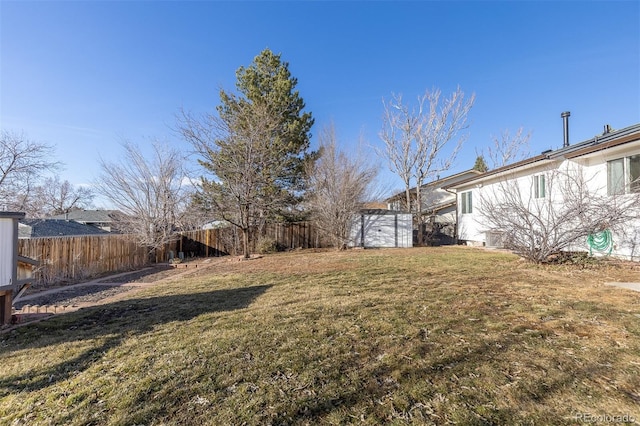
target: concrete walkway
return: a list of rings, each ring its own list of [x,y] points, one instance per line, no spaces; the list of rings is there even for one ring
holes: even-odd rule
[[[628,289],[631,290],[640,292],[640,283],[633,283],[613,282],[608,282],[604,284],[607,286],[611,286]]]

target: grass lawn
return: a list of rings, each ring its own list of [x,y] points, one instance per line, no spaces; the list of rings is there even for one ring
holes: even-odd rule
[[[458,247],[332,252],[304,251],[278,254],[244,262],[227,260],[194,276],[126,294],[124,300],[59,316],[0,335],[0,424],[110,425],[345,424],[575,424],[624,420],[640,424],[640,293],[604,286],[605,281],[640,281],[640,268],[615,264],[576,266],[535,266],[505,253]]]

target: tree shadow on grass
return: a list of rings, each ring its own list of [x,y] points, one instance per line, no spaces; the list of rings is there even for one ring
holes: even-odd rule
[[[19,391],[37,391],[84,371],[103,357],[105,353],[119,345],[126,338],[148,332],[158,325],[176,321],[188,321],[203,314],[232,311],[246,308],[269,289],[271,285],[255,286],[198,293],[131,299],[85,309],[56,317],[44,322],[24,327],[20,332],[8,337],[0,350],[0,358],[9,358],[13,351],[26,348],[39,348],[77,341],[102,339],[101,344],[92,346],[78,355],[58,363],[45,365],[21,374],[8,374],[4,372],[0,381],[0,397]],[[12,341],[19,341],[19,347],[12,346]]]
[[[545,339],[544,335],[533,337],[515,332],[507,332],[499,337],[476,343],[436,359],[426,365],[416,366],[401,362],[395,365],[382,364],[373,366],[351,364],[335,365],[334,371],[352,372],[359,370],[359,374],[349,374],[354,380],[340,392],[321,393],[310,398],[291,398],[292,402],[270,420],[275,424],[292,424],[323,423],[332,412],[341,410],[348,415],[358,414],[364,407],[368,407],[367,419],[381,422],[404,421],[443,423],[443,416],[448,416],[450,421],[465,424],[527,424],[530,413],[522,413],[518,406],[496,406],[494,397],[503,397],[507,394],[482,395],[482,391],[460,388],[459,378],[468,378],[470,373],[476,373],[479,366],[491,366],[499,371],[510,366],[508,362],[501,361],[503,354],[515,351],[532,343],[532,339]],[[608,351],[575,366],[568,371],[538,364],[535,358],[529,360],[530,367],[540,369],[542,378],[535,380],[523,380],[514,384],[514,389],[509,394],[523,406],[537,405],[545,408],[548,400],[568,392],[574,392],[575,385],[602,375],[610,374],[609,362],[616,362],[616,356]],[[533,423],[548,424],[575,424],[574,413],[540,411]],[[440,413],[429,403],[435,392],[443,392],[443,386],[450,391],[443,396],[453,401]],[[409,383],[425,382],[434,383],[434,387],[422,395],[405,391],[414,385],[405,383],[405,379]],[[631,406],[638,402],[621,390],[619,396]],[[394,405],[394,399],[404,400],[407,405],[404,409]],[[450,410],[457,405],[465,408],[454,413]],[[480,384],[489,385],[492,379],[484,383],[479,379]],[[547,376],[547,370],[554,370],[552,375]],[[398,382],[388,379],[396,375]]]

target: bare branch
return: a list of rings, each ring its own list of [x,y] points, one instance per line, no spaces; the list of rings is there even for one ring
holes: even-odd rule
[[[7,210],[24,211],[30,210],[30,204],[33,200],[33,192],[39,179],[46,171],[50,171],[59,167],[60,163],[49,160],[53,155],[54,150],[52,146],[30,140],[22,133],[16,133],[4,130],[0,131],[0,197],[1,203],[0,207]]]
[[[418,113],[412,111],[406,106],[402,104],[402,95],[392,95],[392,99],[386,103],[383,99],[384,108],[383,125],[379,137],[384,143],[384,150],[376,150],[379,156],[387,160],[390,170],[401,178],[405,186],[406,206],[407,210],[411,210],[410,190],[413,173],[418,158],[417,147],[415,146],[416,134],[418,130]]]
[[[75,187],[67,180],[61,182],[58,175],[45,179],[42,185],[38,186],[35,191],[41,215],[57,215],[67,213],[73,210],[80,209],[85,209],[91,206],[94,196],[92,188],[79,186]]]
[[[529,142],[531,135],[531,130],[525,133],[523,127],[520,127],[513,136],[508,129],[503,130],[499,137],[492,136],[492,144],[487,149],[487,156],[490,161],[492,170],[524,159],[529,157]]]
[[[566,250],[570,250],[591,234],[608,229],[615,232],[624,230],[625,225],[638,218],[637,205],[640,205],[640,194],[629,194],[617,196],[600,195],[606,193],[584,177],[582,171],[575,169],[560,170],[550,169],[539,174],[544,177],[544,196],[535,197],[535,191],[521,179],[510,177],[493,186],[493,190],[481,195],[482,214],[491,231],[497,231],[503,234],[505,246],[526,258],[535,262],[545,262],[551,256]]]
[[[371,189],[378,172],[378,168],[368,163],[363,154],[353,159],[349,158],[345,153],[338,150],[335,129],[333,123],[321,131],[319,137],[321,157],[316,164],[310,163],[308,167],[309,185],[310,193],[309,206],[318,225],[325,233],[329,235],[335,247],[342,249],[348,245],[350,228],[355,215],[362,205]]]
[[[124,155],[119,162],[100,161],[101,173],[96,183],[96,191],[112,203],[113,207],[125,214],[118,218],[118,226],[125,232],[134,234],[140,244],[147,247],[152,251],[175,239],[178,228],[192,194],[191,188],[184,185],[186,176],[183,167],[183,158],[179,152],[157,143],[152,144],[153,149],[151,158],[147,159],[136,145],[123,142]]]
[[[217,108],[217,115],[206,115],[195,118],[184,112],[179,120],[180,132],[200,156],[200,163],[206,170],[209,179],[203,178],[198,201],[212,212],[216,218],[225,220],[242,231],[245,257],[249,257],[249,243],[253,238],[254,230],[260,227],[269,219],[290,214],[304,191],[304,164],[312,154],[308,153],[310,135],[309,131],[313,123],[310,113],[303,112],[304,103],[297,92],[293,90],[297,82],[289,73],[287,64],[280,61],[280,56],[265,49],[248,68],[240,67],[237,71],[239,96],[220,90],[221,103]]]
[[[422,205],[421,186],[451,167],[467,135],[461,132],[468,127],[467,122],[468,114],[474,103],[475,95],[466,100],[459,86],[450,97],[441,101],[441,92],[437,89],[426,91],[424,95],[418,97],[417,109],[411,109],[402,103],[402,97],[394,95],[391,101],[384,104],[385,108],[382,130],[379,135],[385,146],[385,150],[377,151],[379,155],[387,160],[391,171],[395,173],[402,179],[405,186],[405,201],[407,209],[414,213],[419,232],[419,241],[422,242]],[[411,182],[415,184],[415,203],[411,198]]]

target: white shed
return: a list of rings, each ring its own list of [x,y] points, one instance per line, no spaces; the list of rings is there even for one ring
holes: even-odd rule
[[[363,210],[355,217],[351,227],[350,240],[352,247],[375,248],[400,247],[412,247],[413,239],[413,234],[412,215],[409,213],[379,209],[373,209],[369,210]]]

